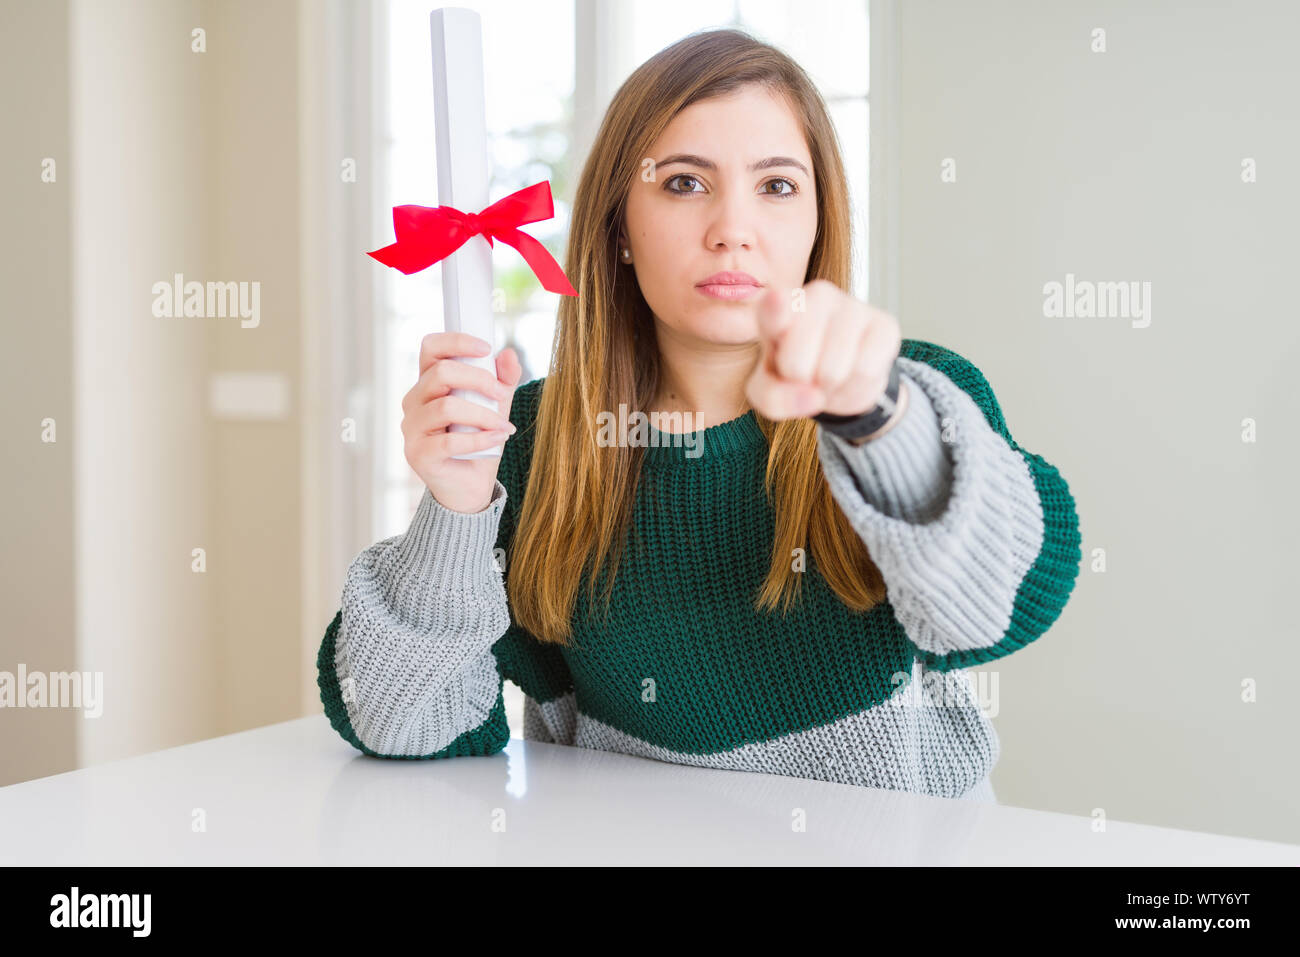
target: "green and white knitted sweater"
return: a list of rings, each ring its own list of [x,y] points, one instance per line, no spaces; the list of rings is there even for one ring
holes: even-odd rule
[[[532,462],[533,423],[544,378],[517,388],[510,417],[518,429],[505,446],[492,502],[478,514],[443,509],[427,490],[406,533],[379,542],[359,554],[348,570],[340,610],[326,630],[318,658],[318,682],[327,717],[344,739],[367,754],[384,757],[443,758],[498,753],[508,741],[502,678],[525,692],[525,738],[712,768],[771,773],[950,797],[988,795],[988,775],[999,756],[999,740],[963,668],[1009,655],[1043,634],[1062,611],[1080,570],[1080,536],[1074,500],[1056,467],[1015,444],[984,375],[965,358],[933,343],[904,339],[898,362],[911,399],[902,420],[879,439],[858,447],[821,430],[818,449],[831,490],[886,580],[888,601],[862,614],[841,603],[808,554],[801,598],[788,612],[756,613],[752,603],[770,563],[775,514],[762,488],[767,445],[753,413],[701,431],[702,456],[658,432],[663,444],[646,447],[629,541],[616,578],[608,619],[588,608],[582,582],[569,648],[542,644],[513,622],[494,548],[508,554],[529,471],[546,465]],[[505,561],[506,575],[528,575]]]

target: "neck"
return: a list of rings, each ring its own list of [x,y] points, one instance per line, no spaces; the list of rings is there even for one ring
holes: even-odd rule
[[[703,349],[697,344],[686,345],[670,330],[659,329],[660,385],[651,410],[662,413],[691,413],[692,429],[705,429],[737,418],[750,409],[743,392],[757,359],[759,349],[756,343],[733,345],[708,344]]]

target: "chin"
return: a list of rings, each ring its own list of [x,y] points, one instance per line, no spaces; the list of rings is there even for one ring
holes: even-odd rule
[[[748,329],[736,327],[722,329],[715,327],[692,330],[692,332],[699,340],[716,345],[731,345],[738,346],[752,343],[756,341],[758,337],[756,329]]]
[[[686,327],[687,331],[700,339],[719,344],[742,344],[755,341],[758,337],[758,327],[752,306],[740,306],[736,304],[723,304],[719,306],[707,307],[692,316]]]

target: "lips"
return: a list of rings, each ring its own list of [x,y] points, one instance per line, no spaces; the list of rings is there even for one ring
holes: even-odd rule
[[[717,273],[696,285],[697,293],[715,300],[738,301],[750,299],[758,295],[763,287],[753,276],[742,272],[728,271]]]
[[[757,287],[762,285],[757,279],[748,273],[737,271],[720,271],[702,280],[695,285],[700,286],[737,285],[747,285]]]

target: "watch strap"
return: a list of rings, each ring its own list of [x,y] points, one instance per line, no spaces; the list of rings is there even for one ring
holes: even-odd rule
[[[891,367],[887,386],[883,397],[870,409],[858,415],[838,415],[824,412],[816,414],[812,418],[828,431],[844,439],[857,440],[876,432],[886,424],[895,413],[900,387],[898,365],[896,360]]]

